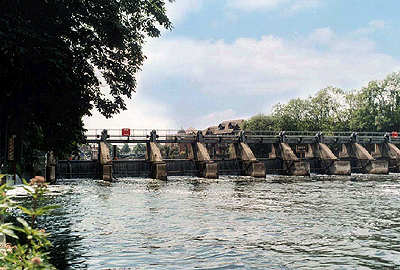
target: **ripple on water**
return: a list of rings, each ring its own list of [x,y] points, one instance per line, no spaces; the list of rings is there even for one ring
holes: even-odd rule
[[[52,253],[56,264],[61,268],[76,269],[87,268],[91,269],[131,267],[137,269],[189,269],[193,268],[210,269],[349,269],[364,269],[400,268],[400,203],[398,175],[378,176],[354,175],[350,177],[338,177],[313,175],[309,178],[270,176],[261,181],[246,177],[222,177],[216,181],[187,177],[171,177],[168,182],[146,179],[123,179],[118,183],[106,184],[102,181],[78,180],[60,184],[58,188],[65,191],[51,197],[51,202],[62,205],[52,216],[45,219],[46,226],[52,233],[55,247]]]

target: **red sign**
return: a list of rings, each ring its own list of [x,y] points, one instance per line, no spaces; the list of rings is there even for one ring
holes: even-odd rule
[[[393,138],[397,138],[398,136],[398,132],[397,131],[393,131],[391,135]]]
[[[122,131],[122,136],[130,136],[130,129],[128,128],[123,128]]]

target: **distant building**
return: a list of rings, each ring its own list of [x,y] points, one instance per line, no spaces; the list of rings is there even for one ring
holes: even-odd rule
[[[235,134],[242,129],[241,128],[241,127],[245,120],[243,119],[240,119],[236,120],[229,120],[221,122],[218,126],[213,126],[206,128],[208,129],[203,130],[203,135],[231,135]]]
[[[218,126],[212,126],[202,131],[204,135],[234,135],[241,131],[241,127],[245,120],[241,119],[236,120],[229,120],[221,122]],[[218,143],[220,144],[207,144],[207,148],[211,158],[216,159],[221,159],[228,158],[229,154],[229,144],[224,144]]]

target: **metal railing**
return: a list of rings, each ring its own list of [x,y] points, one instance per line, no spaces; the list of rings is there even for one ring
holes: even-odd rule
[[[336,138],[358,138],[361,140],[365,140],[365,138],[375,138],[379,140],[387,138],[396,142],[400,140],[397,136],[393,136],[394,134],[387,132],[338,132],[304,131],[242,131],[238,130],[225,134],[211,134],[205,135],[201,134],[204,139],[211,140],[216,140],[221,141],[225,139],[238,139],[240,134],[242,134],[247,138],[264,140],[262,139],[293,138],[308,138],[309,140],[313,138],[322,137],[331,139]],[[149,140],[154,130],[148,129],[129,129],[129,136],[123,135],[121,129],[107,129],[107,140],[117,143],[132,142],[144,142]],[[174,129],[160,129],[155,131],[157,141],[172,142],[172,141],[197,140],[197,133],[202,130],[191,130],[187,131]],[[103,129],[91,129],[86,132],[87,141],[93,142],[101,140]]]

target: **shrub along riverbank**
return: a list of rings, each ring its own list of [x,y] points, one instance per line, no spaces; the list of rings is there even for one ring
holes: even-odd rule
[[[32,200],[29,208],[25,207],[13,201],[11,196],[7,195],[7,191],[13,188],[6,184],[0,185],[0,215],[3,219],[0,225],[0,235],[7,236],[7,244],[3,237],[0,246],[0,269],[56,269],[49,262],[49,258],[47,250],[51,245],[44,230],[38,228],[37,221],[39,217],[44,215],[56,207],[44,204],[44,195],[47,190],[47,185],[43,177],[37,176],[31,180],[29,186],[25,181],[24,189]],[[3,223],[13,213],[12,209],[20,209],[20,214],[16,219],[18,224]]]

